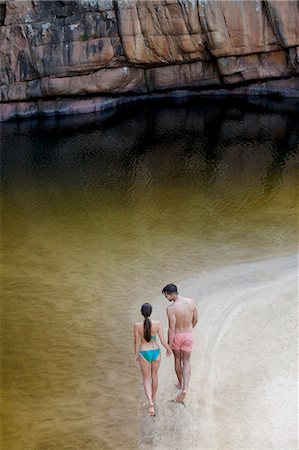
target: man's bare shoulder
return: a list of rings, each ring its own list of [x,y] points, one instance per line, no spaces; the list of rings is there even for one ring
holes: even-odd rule
[[[193,298],[185,297],[183,297],[183,300],[191,304],[195,304],[195,302]]]
[[[175,309],[175,303],[173,303],[166,307],[167,314],[171,314]]]

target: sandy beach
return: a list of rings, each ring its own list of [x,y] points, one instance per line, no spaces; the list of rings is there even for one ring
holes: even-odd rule
[[[181,294],[192,296],[197,300],[200,319],[195,331],[196,344],[193,352],[191,381],[186,406],[171,401],[177,393],[171,358],[163,357],[160,372],[159,395],[157,401],[157,414],[154,420],[148,419],[144,408],[142,444],[140,448],[173,449],[267,449],[298,449],[297,400],[297,340],[298,254],[223,267],[201,273],[179,283]],[[156,316],[165,317],[165,303],[157,298],[154,303]],[[167,321],[163,320],[165,335]]]

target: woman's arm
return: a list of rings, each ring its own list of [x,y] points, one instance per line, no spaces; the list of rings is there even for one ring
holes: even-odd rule
[[[173,353],[172,349],[171,348],[168,344],[164,338],[163,333],[162,326],[160,322],[158,322],[158,335],[162,345],[165,347],[166,351],[166,355],[169,356]]]
[[[139,359],[139,353],[138,355],[139,349],[139,335],[137,325],[136,323],[134,326],[134,347],[135,361],[136,363]]]

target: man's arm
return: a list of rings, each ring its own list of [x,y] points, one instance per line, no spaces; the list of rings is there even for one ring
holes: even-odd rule
[[[192,320],[192,324],[193,328],[195,327],[198,321],[198,314],[196,306],[194,305],[193,315]]]
[[[174,313],[172,310],[171,306],[167,308],[167,313],[169,325],[168,334],[168,343],[171,348],[174,338],[175,332],[176,318]]]

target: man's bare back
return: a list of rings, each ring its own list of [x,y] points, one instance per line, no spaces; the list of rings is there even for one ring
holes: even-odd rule
[[[191,332],[195,325],[194,320],[194,313],[196,309],[194,301],[192,298],[189,298],[178,295],[175,302],[169,306],[168,306],[167,310],[167,314],[169,319],[175,319],[175,330],[174,328],[175,333],[182,332]]]

